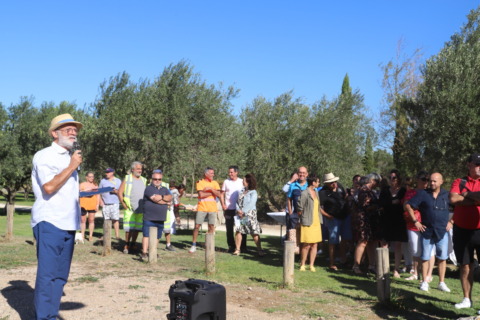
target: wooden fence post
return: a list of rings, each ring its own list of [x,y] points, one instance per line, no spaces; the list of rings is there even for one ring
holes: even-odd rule
[[[296,242],[294,241],[284,241],[284,259],[283,268],[284,266],[283,273],[283,283],[284,287],[293,287],[294,283],[294,270],[295,250],[295,246]]]
[[[104,249],[103,252],[103,256],[107,256],[111,255],[111,236],[112,220],[104,220],[103,229],[103,245]]]
[[[149,227],[149,247],[148,262],[151,263],[156,263],[157,261],[157,251],[158,241],[157,237],[158,231],[157,227]]]
[[[214,234],[210,233],[206,233],[205,260],[205,264],[206,274],[210,274],[215,273],[215,241]]]
[[[376,248],[376,268],[377,276],[376,274],[377,284],[377,295],[380,302],[390,301],[390,273],[389,252],[389,248]]]

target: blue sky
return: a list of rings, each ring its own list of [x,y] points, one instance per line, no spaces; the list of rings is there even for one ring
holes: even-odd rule
[[[323,97],[332,98],[339,94],[343,77],[348,72],[352,88],[360,90],[373,117],[377,116],[382,97],[380,64],[394,57],[399,39],[404,37],[407,54],[421,46],[426,57],[436,54],[453,33],[458,31],[466,21],[466,15],[480,4],[480,0],[444,1],[409,1],[225,1],[3,1],[0,6],[0,102],[6,107],[18,102],[21,96],[34,96],[36,106],[45,101],[57,103],[65,100],[76,103],[80,107],[94,102],[101,82],[123,71],[129,73],[134,81],[144,78],[155,79],[167,65],[184,60],[189,62],[207,83],[233,85],[242,91],[233,102],[236,113],[258,95],[271,99],[292,89],[296,97],[302,97],[306,103],[312,104]]]

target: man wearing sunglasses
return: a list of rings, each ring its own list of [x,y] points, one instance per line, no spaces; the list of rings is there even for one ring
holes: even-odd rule
[[[152,175],[152,183],[148,186],[145,189],[143,201],[144,201],[143,224],[142,230],[143,234],[142,245],[142,252],[141,257],[145,262],[148,258],[147,253],[148,252],[149,234],[150,227],[157,227],[157,239],[160,239],[164,228],[164,223],[167,219],[168,206],[172,198],[172,196],[168,188],[162,186],[163,174],[158,171],[154,171]]]
[[[467,161],[468,176],[457,179],[453,182],[450,192],[450,197],[451,203],[455,206],[454,210],[454,214],[450,222],[453,226],[453,236],[454,250],[460,269],[460,279],[462,286],[464,298],[460,303],[455,304],[456,309],[468,308],[472,307],[471,295],[473,284],[474,262],[474,250],[476,251],[477,257],[480,256],[480,153],[472,153]]]

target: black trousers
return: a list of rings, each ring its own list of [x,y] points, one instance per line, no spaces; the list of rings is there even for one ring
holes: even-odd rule
[[[226,232],[227,242],[229,249],[235,249],[236,246],[235,243],[234,220],[235,210],[225,210],[224,213],[225,218]],[[241,250],[243,253],[246,249],[246,244],[247,236],[246,234],[242,234]]]

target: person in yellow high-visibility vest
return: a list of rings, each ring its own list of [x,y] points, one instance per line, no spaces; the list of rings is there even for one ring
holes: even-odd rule
[[[136,241],[139,233],[142,229],[143,221],[143,196],[147,183],[147,179],[141,176],[143,169],[143,163],[136,161],[131,164],[131,174],[126,175],[120,186],[118,194],[121,203],[125,211],[123,221],[123,226],[125,233],[125,239],[126,243],[123,252],[126,254],[136,249]]]

